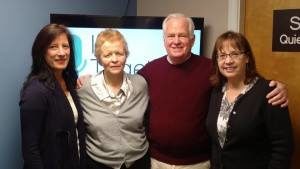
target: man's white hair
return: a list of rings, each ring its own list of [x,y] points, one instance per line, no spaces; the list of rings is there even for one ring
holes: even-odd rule
[[[194,36],[194,30],[195,28],[193,20],[189,17],[181,13],[172,13],[168,15],[164,20],[162,26],[164,34],[165,34],[166,29],[166,25],[169,20],[172,19],[184,18],[187,22],[188,24],[189,34],[190,38],[193,38]]]

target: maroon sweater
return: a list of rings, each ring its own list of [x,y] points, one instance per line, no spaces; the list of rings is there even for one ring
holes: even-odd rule
[[[150,151],[151,157],[163,162],[176,165],[186,165],[201,162],[209,159],[210,146],[205,126],[205,121],[208,108],[210,94],[212,87],[209,81],[212,66],[210,59],[191,54],[193,55],[185,62],[179,65],[173,65],[168,62],[166,56],[155,60],[145,65],[139,72],[145,79],[148,83],[150,99],[149,109],[148,130],[148,137],[150,144]]]

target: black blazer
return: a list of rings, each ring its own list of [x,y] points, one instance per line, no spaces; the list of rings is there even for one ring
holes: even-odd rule
[[[223,149],[221,148],[218,140],[217,127],[217,120],[223,95],[220,88],[215,88],[212,93],[210,101],[209,111],[206,123],[208,132],[212,141],[212,150],[211,165],[213,169],[289,169],[293,144],[291,124],[289,116],[288,108],[281,108],[278,106],[273,106],[267,103],[266,95],[270,90],[267,80],[259,79],[253,87],[243,96],[236,103],[230,115],[228,123],[227,136]]]
[[[22,93],[19,105],[20,105],[21,126],[22,134],[22,150],[24,162],[24,169],[76,169],[83,168],[84,164],[85,150],[85,132],[83,120],[82,110],[75,90],[69,90],[72,96],[78,112],[78,122],[76,126],[75,124],[73,112],[65,95],[57,82],[54,91],[48,88],[38,80],[34,79],[29,84]],[[80,158],[78,152],[77,135],[76,130],[77,128],[80,148]]]

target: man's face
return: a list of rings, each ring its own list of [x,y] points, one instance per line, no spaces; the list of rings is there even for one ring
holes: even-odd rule
[[[189,35],[188,22],[183,18],[171,18],[166,24],[166,28],[164,34],[164,45],[166,49],[168,55],[171,60],[174,64],[179,64],[184,62],[190,55],[191,49],[194,43],[194,36]]]

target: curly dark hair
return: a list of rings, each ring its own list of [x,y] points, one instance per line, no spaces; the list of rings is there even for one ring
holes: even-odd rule
[[[75,62],[74,49],[72,37],[69,31],[66,26],[59,24],[52,23],[47,25],[43,27],[37,35],[33,43],[31,53],[32,57],[32,61],[31,70],[26,80],[23,85],[23,91],[32,79],[37,79],[42,82],[50,89],[54,89],[56,81],[52,70],[46,62],[45,55],[49,46],[53,40],[62,34],[66,34],[70,47],[70,57],[69,62],[65,70],[63,70],[63,77],[67,84],[67,88],[76,88],[76,81],[78,76],[76,71]]]
[[[251,47],[248,41],[243,34],[236,32],[231,31],[227,31],[219,36],[216,41],[213,50],[212,56],[213,68],[213,72],[211,78],[210,76],[210,80],[213,86],[220,86],[224,84],[227,80],[226,79],[220,72],[218,66],[218,60],[217,62],[218,56],[217,57],[218,51],[221,51],[225,42],[229,42],[232,46],[238,50],[243,52],[248,59],[249,60],[246,66],[245,84],[249,84],[255,77],[261,77],[257,71],[256,67],[255,60]]]

